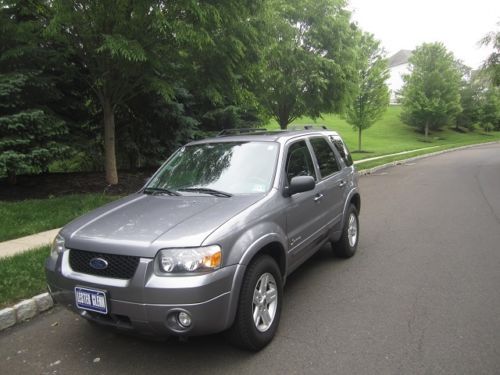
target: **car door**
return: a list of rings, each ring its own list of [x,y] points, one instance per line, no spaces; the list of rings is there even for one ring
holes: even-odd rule
[[[347,182],[345,174],[342,169],[342,164],[337,158],[335,151],[331,144],[325,137],[319,136],[309,138],[313,151],[313,155],[319,170],[319,180],[317,184],[318,194],[318,198],[321,202],[320,206],[321,210],[320,214],[321,227],[326,232],[331,231],[337,224],[341,222],[342,218]]]
[[[311,253],[314,249],[314,242],[317,240],[321,226],[320,214],[322,210],[318,199],[318,191],[316,187],[313,190],[295,194],[287,198],[286,219],[286,226],[288,238],[289,250],[289,260],[290,272],[304,261]],[[306,141],[302,139],[289,144],[286,153],[286,161],[284,181],[285,185],[289,184],[292,178],[296,176],[313,176],[317,182],[317,175],[309,147]]]
[[[338,159],[341,159],[344,165],[341,172],[344,178],[347,183],[345,188],[343,200],[346,201],[349,196],[350,191],[358,184],[358,178],[351,155],[347,147],[341,138],[337,135],[332,135],[328,137],[336,152]]]

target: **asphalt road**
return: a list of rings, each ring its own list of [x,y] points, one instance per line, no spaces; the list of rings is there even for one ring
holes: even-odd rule
[[[356,257],[346,261],[332,259],[326,246],[289,278],[285,291],[285,303],[278,335],[270,346],[256,354],[240,351],[226,344],[220,335],[191,339],[187,342],[172,340],[164,342],[149,341],[95,329],[74,315],[58,308],[31,321],[0,333],[0,374],[133,374],[146,373],[279,374],[500,374],[500,144],[495,144],[450,153],[391,168],[362,178],[361,242]]]

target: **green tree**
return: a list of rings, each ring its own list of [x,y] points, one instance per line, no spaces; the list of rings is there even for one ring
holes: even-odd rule
[[[492,46],[493,50],[484,63],[483,62],[482,71],[488,76],[489,76],[492,84],[497,87],[500,86],[500,31],[495,31],[497,32],[492,32],[485,36],[480,42],[481,45],[486,46]],[[500,26],[499,22],[496,26]]]
[[[484,130],[488,131],[493,130],[500,130],[500,87],[491,87],[484,91],[480,100],[479,111],[479,122],[481,126]]]
[[[2,1],[0,8],[0,174],[6,174],[10,183],[15,184],[17,175],[21,173],[33,173],[47,170],[50,163],[65,154],[69,149],[62,144],[68,129],[63,115],[68,103],[60,90],[61,79],[67,72],[59,68],[64,57],[59,46],[53,44],[43,36],[43,32],[51,15],[51,10],[45,1],[23,0],[19,1]]]
[[[103,118],[106,180],[110,184],[116,184],[118,180],[116,164],[115,139],[115,112],[118,106],[147,88],[154,87],[166,97],[170,97],[172,90],[172,80],[164,79],[165,71],[162,67],[161,59],[168,56],[166,46],[172,45],[174,37],[168,21],[162,17],[163,11],[160,2],[144,1],[133,2],[116,0],[104,1],[95,1],[87,0],[72,2],[57,0],[53,4],[56,13],[51,24],[51,31],[53,36],[67,43],[80,61],[87,69],[85,78],[97,99],[101,109]],[[180,30],[185,23],[180,21],[178,26]],[[176,62],[167,60],[166,66]]]
[[[350,13],[345,10],[345,0],[276,0],[271,2],[267,27],[269,38],[264,48],[263,64],[261,68],[259,97],[262,105],[268,114],[276,120],[283,130],[296,118],[306,115],[316,119],[323,112],[339,112],[345,105],[348,96],[353,90],[355,47],[357,32],[356,28],[350,24]]]
[[[87,70],[85,77],[101,108],[103,121],[106,179],[109,184],[116,184],[118,180],[116,156],[116,133],[115,116],[117,109],[138,95],[157,93],[168,103],[175,99],[175,94],[186,85],[186,81],[198,79],[204,83],[206,97],[213,102],[222,102],[227,92],[220,93],[226,85],[234,85],[236,74],[229,76],[222,73],[237,71],[239,64],[245,57],[246,47],[239,37],[226,32],[224,22],[231,18],[231,25],[244,24],[247,20],[246,16],[261,2],[238,1],[198,2],[183,0],[166,2],[158,0],[111,0],[107,1],[87,0],[76,1],[54,0],[55,15],[50,28],[52,35],[66,42]],[[204,64],[204,54],[214,64],[212,70]],[[223,41],[226,48],[220,48]]]
[[[387,61],[384,57],[379,42],[375,40],[371,34],[363,34],[359,45],[360,49],[357,75],[357,89],[356,94],[348,104],[345,115],[347,122],[353,126],[353,129],[358,131],[358,150],[361,151],[362,131],[373,125],[376,121],[380,119],[386,110],[389,103],[389,90],[385,82],[389,77]]]
[[[473,73],[469,67],[464,71],[462,83],[460,89],[460,102],[462,110],[460,114],[457,115],[456,120],[456,130],[460,130],[460,128],[465,128],[469,130],[473,130],[475,124],[479,121],[480,107],[480,103],[484,90],[484,86],[482,85],[482,81],[474,71]]]
[[[218,22],[206,26],[206,31],[210,37],[212,45],[208,48],[192,50],[190,54],[191,63],[184,66],[182,75],[185,81],[184,87],[192,97],[191,113],[198,121],[200,130],[219,131],[226,128],[237,127],[249,127],[262,123],[265,117],[256,96],[256,88],[260,83],[260,65],[263,60],[262,52],[268,38],[265,25],[269,1],[256,1],[228,0],[218,2],[220,9]]]
[[[447,51],[442,43],[425,43],[415,49],[409,60],[410,68],[410,74],[403,76],[404,84],[402,91],[402,120],[409,125],[415,127],[424,133],[427,139],[429,131],[436,130],[455,121],[455,117],[461,112],[459,88],[461,80],[459,69],[452,53]]]
[[[116,115],[117,121],[122,124],[121,129],[117,134],[117,156],[119,165],[128,168],[157,167],[178,147],[184,143],[186,139],[192,138],[198,127],[198,122],[190,113],[194,104],[193,99],[186,90],[177,90],[174,99],[167,101],[156,93],[147,93],[136,96],[119,108]]]
[[[468,83],[460,89],[460,104],[462,108],[462,112],[456,117],[456,127],[457,131],[460,127],[471,130],[474,128],[474,124],[478,121],[479,111],[479,102],[480,92],[477,86],[472,83]]]

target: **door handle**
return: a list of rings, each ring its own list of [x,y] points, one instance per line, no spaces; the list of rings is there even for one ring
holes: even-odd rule
[[[323,194],[318,194],[314,197],[314,201],[317,202],[321,200],[324,196]]]
[[[345,180],[341,180],[338,185],[340,187],[342,187],[346,185],[346,181]]]

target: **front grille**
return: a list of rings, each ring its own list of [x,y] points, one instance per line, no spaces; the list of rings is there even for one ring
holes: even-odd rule
[[[111,278],[128,279],[132,278],[136,270],[139,263],[139,257],[101,253],[86,251],[71,249],[69,252],[69,262],[72,269],[77,272],[99,276],[107,277]],[[90,260],[94,258],[102,258],[108,262],[108,267],[104,269],[96,269],[90,266]]]

